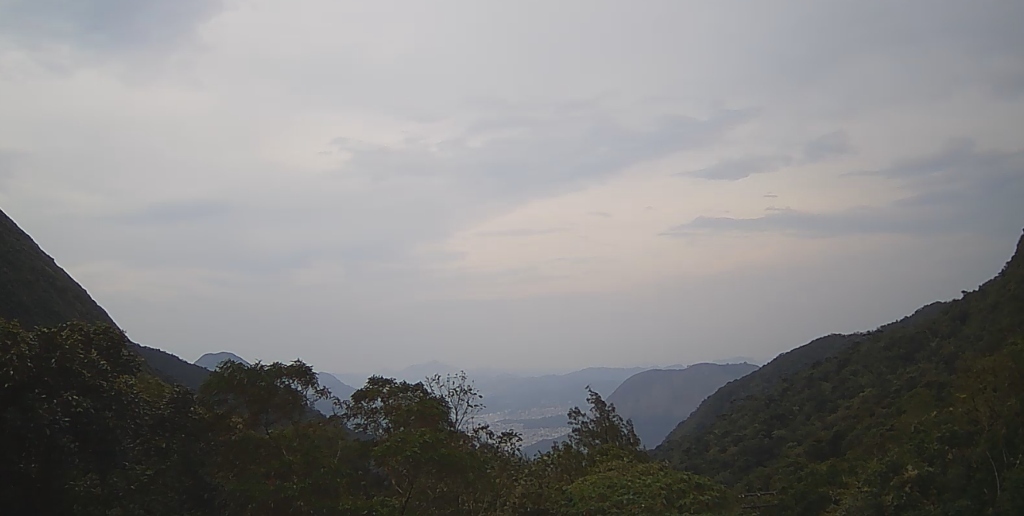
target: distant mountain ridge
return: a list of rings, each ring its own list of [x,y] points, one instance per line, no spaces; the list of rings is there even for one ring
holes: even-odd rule
[[[211,371],[215,370],[220,364],[226,361],[234,361],[248,366],[252,364],[235,354],[230,352],[222,351],[223,352],[210,353],[206,353],[194,362],[194,364]]]
[[[703,400],[727,383],[758,370],[757,366],[750,364],[726,364],[700,363],[681,369],[657,369],[640,372],[626,379],[607,399],[622,417],[632,420],[636,432],[645,447],[653,448],[664,440],[668,433],[695,410]]]
[[[0,318],[16,321],[24,328],[51,327],[74,321],[117,325],[113,320],[78,283],[38,246],[35,241],[4,213],[0,210]],[[208,375],[208,371],[161,350],[136,344],[136,350],[143,359],[151,372],[165,381],[196,389]]]

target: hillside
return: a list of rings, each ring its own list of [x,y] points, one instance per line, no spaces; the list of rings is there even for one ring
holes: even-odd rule
[[[67,322],[77,321],[115,325],[112,319],[67,272],[57,265],[54,259],[48,255],[7,215],[0,211],[0,306],[0,319],[16,321],[24,328],[51,327]],[[205,369],[192,365],[169,353],[153,348],[135,345],[135,349],[155,375],[166,381],[177,383],[194,389],[198,387],[208,373]]]
[[[686,418],[706,398],[727,383],[755,371],[757,366],[743,363],[722,365],[709,363],[703,363],[676,370],[650,370],[638,373],[625,380],[608,398],[608,402],[614,404],[618,413],[625,418],[632,420],[636,432],[645,446],[651,448],[659,444],[678,423]]]
[[[684,420],[669,433],[668,439],[678,439],[683,436],[701,432],[723,414],[729,410],[733,403],[753,395],[765,392],[784,378],[805,369],[838,353],[864,337],[863,333],[848,334],[834,334],[815,339],[809,343],[782,354],[748,375],[726,384],[709,397]],[[913,314],[897,321],[881,327],[880,329],[892,328],[911,325],[926,321],[937,314],[948,304],[944,302],[936,302],[919,309]]]
[[[328,373],[321,373],[317,373],[317,378],[321,386],[326,387],[331,393],[334,396],[341,400],[348,399],[356,389],[356,388],[342,382],[334,376]],[[333,413],[335,408],[332,401],[328,400],[319,400],[314,404],[315,408],[325,415],[329,415]]]
[[[115,324],[109,316],[73,278],[69,275],[5,214],[0,210],[0,292],[4,292],[0,300],[0,317],[19,322],[24,328],[49,327],[73,320],[94,323]]]
[[[1013,257],[998,276],[957,301],[927,306],[915,316],[861,335],[827,337],[778,358],[754,374],[728,385],[706,401],[697,412],[653,453],[680,469],[708,475],[740,491],[767,491],[777,493],[763,514],[907,514],[912,508],[922,514],[1024,514],[1024,469],[1021,464],[1024,451],[1024,238]],[[824,355],[824,359],[806,364],[811,355]]]

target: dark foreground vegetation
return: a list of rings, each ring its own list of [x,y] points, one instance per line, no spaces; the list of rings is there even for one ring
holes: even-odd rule
[[[589,411],[573,410],[570,414],[571,440],[532,460],[522,458],[515,433],[496,434],[472,421],[481,400],[463,376],[437,377],[416,385],[375,376],[338,407],[338,414],[325,418],[312,409],[312,403],[331,395],[317,383],[316,374],[302,362],[246,365],[227,361],[205,381],[197,394],[182,387],[173,387],[148,374],[121,331],[109,326],[74,323],[30,332],[7,322],[0,323],[0,438],[4,444],[0,457],[0,505],[6,514],[186,515],[397,514],[713,514],[728,510],[726,490],[701,477],[673,470],[647,457],[631,427],[595,393],[591,393]]]

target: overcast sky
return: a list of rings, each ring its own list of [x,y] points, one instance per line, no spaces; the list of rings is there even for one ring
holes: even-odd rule
[[[134,340],[193,360],[206,351],[230,350],[252,360],[303,359],[326,371],[370,371],[436,360],[468,368],[485,366],[516,370],[565,370],[594,365],[664,365],[738,356],[769,358],[824,334],[872,329],[936,300],[954,298],[994,275],[1009,258],[1024,222],[1024,2],[941,0],[890,2],[573,1],[103,0],[0,0],[0,205],[97,299]]]

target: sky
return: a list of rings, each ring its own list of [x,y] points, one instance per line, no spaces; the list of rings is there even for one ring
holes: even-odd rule
[[[207,351],[230,350],[250,360],[304,360],[325,371],[379,371],[430,361],[517,371],[556,371],[592,366],[668,365],[742,356],[765,360],[828,333],[870,330],[934,301],[955,298],[996,274],[1012,253],[1024,222],[1024,2],[979,0],[690,2],[681,0],[586,1],[92,0],[0,0],[0,206],[100,302],[133,340],[194,360]]]

